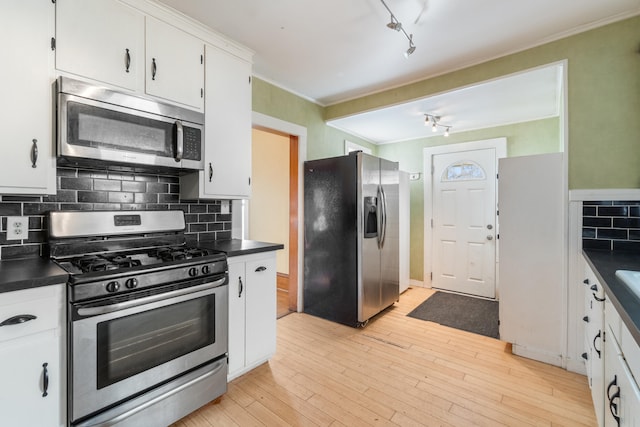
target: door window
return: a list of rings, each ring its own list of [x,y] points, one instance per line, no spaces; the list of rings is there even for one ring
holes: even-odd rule
[[[97,388],[102,388],[207,346],[215,343],[215,294],[130,315],[99,323],[97,327]]]

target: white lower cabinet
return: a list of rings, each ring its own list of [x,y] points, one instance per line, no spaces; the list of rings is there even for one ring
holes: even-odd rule
[[[603,425],[605,404],[604,395],[604,370],[605,356],[603,336],[604,326],[604,292],[594,273],[589,266],[585,264],[585,277],[583,284],[585,287],[584,311],[583,322],[585,322],[585,352],[581,355],[585,361],[586,368],[597,420],[599,426]]]
[[[0,424],[15,427],[25,426],[52,427],[65,425],[65,371],[62,358],[63,284],[1,294],[0,323],[5,323],[0,328],[0,406]]]
[[[276,256],[274,251],[260,253],[228,258],[229,272],[229,364],[228,380],[232,380],[265,362],[276,352]]]
[[[606,331],[605,348],[606,357],[605,362],[604,415],[604,427],[640,427],[640,389],[628,363],[638,353],[638,346],[635,341],[625,342],[633,339],[620,319],[619,315],[611,303],[607,301],[605,308]]]

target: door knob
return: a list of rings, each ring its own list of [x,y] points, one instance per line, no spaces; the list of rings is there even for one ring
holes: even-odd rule
[[[487,240],[491,241],[492,239],[493,241],[493,236],[491,235],[487,235]]]
[[[487,227],[488,230],[490,230],[494,227],[490,224],[488,224]]]

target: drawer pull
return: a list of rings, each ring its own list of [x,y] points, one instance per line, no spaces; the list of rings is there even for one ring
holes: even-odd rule
[[[598,331],[598,334],[594,337],[593,342],[593,349],[597,352],[599,360],[600,359],[602,358],[601,351],[596,346],[596,342],[599,338],[602,339],[602,331]]]
[[[255,272],[261,272],[266,270],[268,269],[264,266],[261,266],[257,268],[256,267]]]
[[[48,364],[49,363],[43,363],[42,367],[43,369],[43,390],[42,397],[47,397],[48,395],[49,381],[48,368],[47,370]]]
[[[0,327],[4,326],[8,326],[20,324],[36,319],[37,317],[33,315],[25,314],[21,314],[23,315],[17,315],[9,318],[0,323]]]

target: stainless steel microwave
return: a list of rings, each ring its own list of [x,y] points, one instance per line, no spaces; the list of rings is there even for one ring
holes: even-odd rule
[[[85,159],[91,163],[106,162],[124,165],[201,170],[204,164],[204,114],[176,106],[93,85],[66,77],[59,77],[57,84],[57,148],[59,157],[71,162],[82,163]]]

